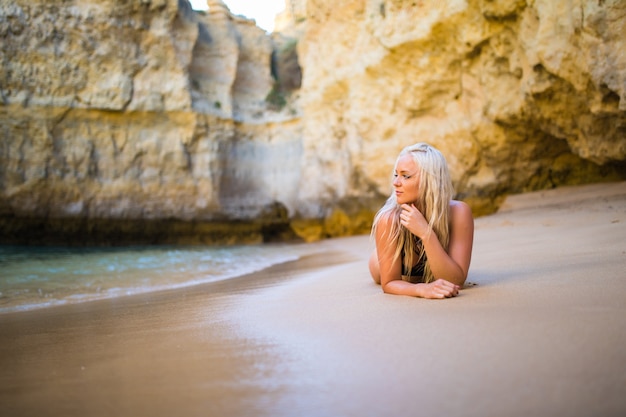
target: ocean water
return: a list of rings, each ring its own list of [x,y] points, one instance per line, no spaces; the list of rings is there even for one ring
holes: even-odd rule
[[[301,244],[265,244],[227,247],[203,246],[142,246],[114,248],[27,247],[19,246],[0,246],[0,313],[28,310],[63,304],[74,303],[177,288],[222,280],[261,270],[273,265],[297,259],[312,251],[309,246]]]

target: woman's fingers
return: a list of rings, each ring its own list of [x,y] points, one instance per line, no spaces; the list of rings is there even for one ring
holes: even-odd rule
[[[453,297],[457,295],[459,290],[459,286],[443,279],[440,279],[434,282],[434,286],[435,294],[440,298],[444,298]]]
[[[401,217],[405,217],[406,218],[410,217],[414,210],[416,211],[417,209],[407,204],[404,204],[400,207],[402,207]]]

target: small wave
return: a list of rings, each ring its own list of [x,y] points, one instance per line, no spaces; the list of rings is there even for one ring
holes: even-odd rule
[[[80,249],[60,248],[0,247],[0,263],[2,270],[0,281],[0,313],[18,312],[50,307],[182,288],[224,280],[256,272],[278,264],[298,259],[310,250],[299,244],[289,245],[267,245],[227,247],[156,247],[102,248]]]

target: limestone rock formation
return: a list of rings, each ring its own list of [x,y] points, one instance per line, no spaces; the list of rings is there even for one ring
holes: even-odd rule
[[[302,96],[305,159],[313,162],[305,167],[304,177],[322,171],[329,174],[301,192],[300,197],[312,215],[339,200],[353,200],[389,191],[390,167],[397,152],[407,144],[426,140],[441,149],[448,157],[458,194],[472,203],[478,213],[492,210],[504,193],[538,189],[567,184],[624,178],[626,167],[626,69],[626,1],[505,0],[453,0],[442,2],[387,0],[348,1],[306,0],[306,29],[299,56],[305,73]]]
[[[68,236],[72,239],[106,243],[132,240],[149,241],[196,241],[219,242],[256,241],[289,231],[284,207],[295,199],[299,176],[283,174],[298,170],[301,145],[299,113],[288,93],[283,93],[281,107],[274,106],[266,99],[281,80],[274,80],[271,65],[274,41],[248,19],[232,16],[222,1],[211,1],[209,13],[195,13],[186,1],[168,0],[31,2],[22,0],[0,4],[1,88],[0,125],[3,131],[0,147],[0,229],[5,241],[35,242]]]
[[[426,140],[446,153],[459,196],[472,204],[477,215],[494,209],[504,194],[564,185],[626,178],[626,2],[621,0],[452,0],[441,2],[390,0],[286,0],[286,11],[277,19],[282,32],[268,35],[246,18],[232,15],[222,0],[209,0],[209,12],[194,12],[186,0],[14,0],[0,3],[0,234],[5,242],[42,243],[204,242],[223,243],[292,238],[311,239],[368,232],[372,216],[390,191],[389,178],[394,158],[404,145]]]

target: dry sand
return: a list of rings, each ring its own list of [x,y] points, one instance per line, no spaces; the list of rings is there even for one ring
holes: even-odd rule
[[[0,316],[0,407],[3,416],[571,416],[625,416],[626,408],[626,182],[560,189],[511,197],[498,214],[477,219],[474,252],[469,281],[478,284],[464,289],[459,297],[440,301],[385,295],[368,277],[367,261],[372,245],[367,236],[331,240],[317,244],[322,253],[242,278],[181,290]]]

